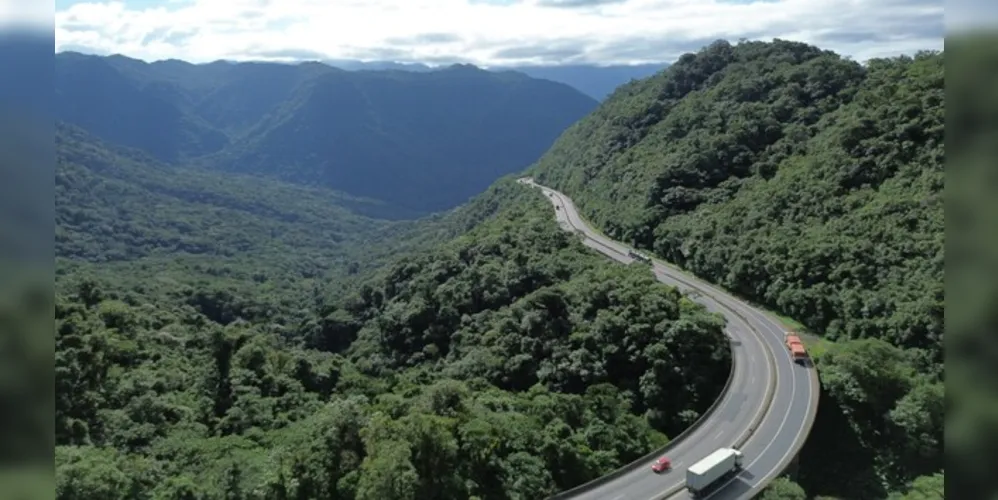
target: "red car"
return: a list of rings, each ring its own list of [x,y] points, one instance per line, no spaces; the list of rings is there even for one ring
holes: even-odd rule
[[[652,469],[655,473],[660,473],[667,470],[671,469],[671,460],[666,457],[661,457],[653,464]]]

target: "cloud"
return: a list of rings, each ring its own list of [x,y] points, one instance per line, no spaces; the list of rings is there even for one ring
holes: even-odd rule
[[[860,60],[930,49],[942,49],[943,27],[943,0],[388,0],[161,0],[158,4],[143,0],[140,5],[119,1],[85,0],[55,12],[56,48],[123,54],[147,60],[178,58],[195,62],[227,60],[349,59],[437,63],[465,62],[487,66],[527,64],[629,64],[671,61],[683,53],[696,50],[718,38],[731,40],[780,38],[816,44]]]
[[[537,5],[549,7],[563,7],[567,8],[588,7],[621,3],[622,3],[628,0],[538,0]]]
[[[276,49],[254,48],[246,51],[247,55],[256,56],[261,59],[272,60],[281,60],[304,61],[321,60],[326,59],[326,54],[317,51],[306,49]]]
[[[402,37],[391,37],[386,39],[385,42],[390,45],[412,45],[435,44],[442,44],[458,42],[462,41],[462,37],[452,33],[420,33],[414,35]]]

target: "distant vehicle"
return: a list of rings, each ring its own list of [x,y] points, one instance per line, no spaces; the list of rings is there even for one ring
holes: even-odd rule
[[[639,252],[634,251],[629,249],[628,252],[628,256],[636,260],[647,263],[651,263],[651,258],[644,254]]]
[[[798,335],[794,332],[787,332],[785,335],[785,343],[795,363],[802,363],[808,359],[808,354]]]
[[[669,470],[672,468],[671,460],[666,457],[661,457],[653,464],[652,468],[653,472],[658,473]]]
[[[743,455],[741,451],[731,448],[720,448],[687,469],[686,478],[686,487],[692,498],[700,498],[722,479],[733,475],[742,469],[743,463]]]

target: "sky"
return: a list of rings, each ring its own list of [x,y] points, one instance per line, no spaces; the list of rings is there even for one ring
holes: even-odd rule
[[[180,59],[196,63],[218,60],[306,60],[349,59],[448,64],[463,62],[480,65],[579,64],[626,64],[671,62],[683,53],[696,51],[717,38],[763,40],[779,38],[811,43],[858,60],[942,49],[944,31],[943,0],[235,0],[55,0],[55,38],[57,51],[69,50],[97,54],[121,54],[144,60]]]

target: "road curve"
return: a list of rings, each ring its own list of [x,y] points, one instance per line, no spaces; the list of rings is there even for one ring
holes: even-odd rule
[[[745,470],[707,496],[711,500],[746,500],[754,497],[770,482],[782,473],[807,439],[816,414],[819,392],[818,378],[814,368],[794,364],[783,342],[784,328],[768,314],[710,284],[685,273],[662,261],[654,260],[651,269],[660,281],[685,291],[710,310],[724,314],[728,321],[726,332],[732,340],[735,371],[731,384],[711,414],[694,430],[667,452],[674,465],[673,470],[660,476],[650,471],[654,458],[632,466],[618,476],[560,498],[584,500],[677,500],[690,498],[685,489],[685,469],[718,448],[735,446],[745,454]],[[558,222],[564,229],[582,233],[586,245],[626,265],[634,260],[628,256],[629,247],[603,235],[583,220],[570,197],[525,178],[518,182],[539,188],[555,206]]]

